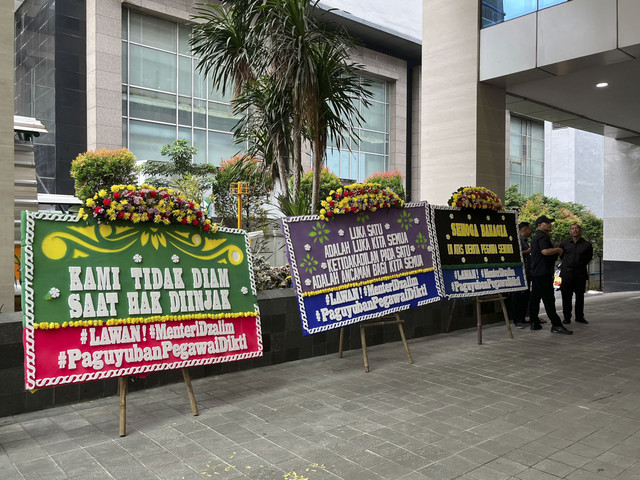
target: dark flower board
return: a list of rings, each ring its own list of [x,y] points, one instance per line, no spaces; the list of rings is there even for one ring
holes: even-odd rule
[[[282,223],[294,288],[297,296],[304,335],[308,335],[383,316],[447,298],[472,297],[526,288],[515,222],[515,212],[459,209],[450,207],[430,206],[425,202],[407,203],[404,208],[388,208],[375,211],[340,215],[326,221],[316,216],[284,217]]]

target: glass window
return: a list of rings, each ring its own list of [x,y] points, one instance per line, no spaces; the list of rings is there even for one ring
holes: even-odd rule
[[[129,84],[171,92],[176,92],[176,55],[145,47],[141,47],[136,45],[130,45],[130,62],[129,64],[130,72]]]
[[[208,163],[218,166],[222,160],[227,160],[237,154],[240,148],[235,142],[233,136],[230,134],[208,131]]]
[[[243,149],[241,145],[235,145],[232,130],[238,120],[233,115],[230,103],[230,93],[224,95],[209,88],[211,81],[194,68],[199,60],[192,56],[189,42],[191,27],[124,9],[122,19],[122,86],[123,144],[131,150],[139,160],[168,160],[160,155],[161,148],[179,138],[185,139],[198,149],[193,162],[219,164],[221,159],[228,159]]]
[[[129,39],[131,42],[150,46],[157,48],[174,52],[176,51],[176,32],[177,24],[169,21],[131,11],[130,14]]]
[[[130,87],[129,92],[129,116],[138,119],[145,119],[160,122],[176,124],[176,96],[154,91]]]
[[[199,149],[194,158],[194,162],[199,164],[206,163],[207,157],[207,134],[206,130],[194,129],[193,132],[193,146]]]
[[[161,148],[165,145],[172,143],[176,138],[176,127],[173,126],[133,120],[129,120],[129,148],[139,160],[167,160],[160,155]]]
[[[544,185],[544,123],[512,115],[510,119],[510,136],[509,140],[510,160],[510,185],[518,184],[520,193],[527,196],[537,193],[543,193]]]
[[[481,24],[482,28],[513,19],[536,11],[542,9],[566,2],[570,0],[482,0],[482,8],[481,13],[482,19]]]
[[[192,82],[193,78],[192,71],[193,73],[192,61],[190,57],[178,56],[178,93],[182,95],[192,95]]]
[[[233,117],[231,105],[214,102],[209,102],[209,108],[208,112],[209,118],[209,122],[208,129],[213,130],[232,131],[236,124],[238,119]]]
[[[178,25],[178,53],[185,55],[191,55],[191,48],[189,44],[191,33],[191,29],[184,25]]]
[[[327,165],[329,169],[341,178],[356,181],[364,181],[371,173],[387,171],[389,161],[389,96],[390,84],[376,79],[363,79],[363,83],[367,83],[367,87],[373,94],[373,98],[367,108],[361,103],[359,107],[363,120],[361,127],[350,129],[342,133],[339,149],[336,141],[330,138],[327,143]],[[345,123],[352,123],[348,118]]]

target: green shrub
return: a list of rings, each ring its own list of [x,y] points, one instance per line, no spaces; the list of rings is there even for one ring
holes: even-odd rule
[[[404,202],[406,199],[406,194],[403,182],[404,178],[400,172],[396,170],[395,172],[377,172],[365,179],[365,183],[375,183],[379,184],[384,188],[391,188]]]
[[[331,191],[342,187],[342,183],[337,175],[330,171],[327,167],[323,167],[320,176],[319,201],[325,200],[329,195]],[[312,195],[313,171],[309,170],[302,175],[300,189],[300,195],[303,196],[311,201]],[[320,203],[316,207],[316,211],[320,211],[321,207]],[[290,185],[290,186],[292,190],[292,185]]]
[[[212,192],[216,216],[223,225],[233,228],[237,228],[237,196],[230,193],[232,183],[241,182],[249,183],[250,193],[242,195],[242,227],[248,231],[264,229],[268,223],[267,212],[264,207],[268,202],[269,193],[272,187],[272,181],[263,167],[263,163],[247,155],[235,156],[228,161],[222,161],[212,184]]]
[[[94,150],[79,154],[72,162],[71,169],[71,175],[75,181],[76,196],[83,201],[92,196],[101,189],[107,189],[113,185],[128,185],[136,182],[135,166],[136,158],[127,148],[116,150]]]

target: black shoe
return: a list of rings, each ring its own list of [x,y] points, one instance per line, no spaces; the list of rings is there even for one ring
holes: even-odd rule
[[[542,328],[543,327],[539,324],[536,324],[532,323],[530,327],[531,330],[541,330]]]
[[[552,326],[551,330],[551,333],[554,333],[566,335],[572,335],[574,331],[569,330],[565,327],[562,325],[558,325],[560,326]]]
[[[514,325],[519,329],[524,329],[526,325],[525,322],[514,322]]]
[[[576,319],[575,321],[578,323],[584,324],[588,324],[589,322],[585,319]]]
[[[570,324],[571,322],[571,320],[569,319],[564,319],[563,322],[563,324]]]

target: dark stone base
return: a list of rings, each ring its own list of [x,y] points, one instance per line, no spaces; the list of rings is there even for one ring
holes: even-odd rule
[[[258,295],[263,337],[264,353],[262,358],[190,368],[189,372],[193,379],[271,365],[313,357],[338,353],[340,329],[303,337],[296,298],[291,289],[261,291]],[[24,378],[21,312],[0,315],[0,409],[0,417],[38,410],[81,401],[116,395],[117,389],[117,379],[111,379],[42,389],[32,393],[24,390]],[[426,306],[401,312],[400,317],[405,320],[404,327],[405,334],[408,339],[443,333],[446,329],[452,305],[452,301],[440,301]],[[128,388],[133,391],[184,381],[181,372],[173,370],[151,373],[146,378],[128,377]],[[474,328],[476,324],[474,299],[457,302],[452,329]],[[402,340],[396,325],[366,328],[367,347]],[[361,349],[359,325],[355,324],[345,328],[344,351]],[[504,321],[499,304],[489,302],[481,305],[485,324]]]
[[[604,292],[608,293],[640,290],[640,262],[611,261],[603,260],[604,286]]]

